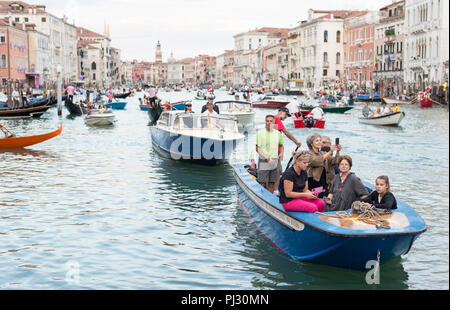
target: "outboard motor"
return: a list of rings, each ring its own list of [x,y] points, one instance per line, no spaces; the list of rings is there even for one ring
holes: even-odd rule
[[[309,128],[313,128],[315,122],[313,118],[314,117],[309,116],[305,118],[304,122],[306,127]]]

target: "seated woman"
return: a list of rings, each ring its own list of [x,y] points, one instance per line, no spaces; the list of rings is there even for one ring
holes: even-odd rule
[[[280,185],[280,202],[286,211],[299,212],[308,212],[312,213],[317,212],[323,212],[325,206],[325,202],[314,195],[308,188],[308,176],[306,170],[309,164],[310,155],[306,152],[299,152],[294,155],[294,164],[282,174]]]
[[[345,155],[340,157],[338,162],[339,174],[335,176],[331,186],[325,211],[340,211],[349,210],[353,202],[366,198],[369,193],[366,187],[362,183],[360,179],[352,172],[350,171],[352,166],[352,161],[351,156]]]
[[[394,196],[390,191],[390,187],[389,180],[388,176],[379,176],[376,180],[376,190],[372,192],[369,196],[361,200],[364,204],[368,206],[372,205],[379,209],[384,209],[388,210],[397,209],[397,204],[396,200]]]

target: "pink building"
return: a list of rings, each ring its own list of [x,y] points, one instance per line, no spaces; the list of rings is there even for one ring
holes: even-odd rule
[[[28,37],[23,24],[13,22],[8,19],[0,19],[0,78],[2,82],[2,86],[6,86],[8,80],[15,82],[26,83],[26,73],[28,69]]]
[[[344,31],[346,37],[345,48],[345,69],[344,74],[346,81],[348,87],[364,88],[369,89],[373,87],[373,78],[375,47],[375,26],[379,19],[379,12],[375,11],[364,11],[345,20]]]

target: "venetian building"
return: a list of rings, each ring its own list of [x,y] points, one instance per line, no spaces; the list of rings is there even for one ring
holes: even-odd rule
[[[374,73],[374,77],[378,92],[381,96],[386,96],[393,92],[398,95],[402,94],[404,89],[404,72],[405,30],[404,19],[405,21],[405,1],[401,0],[393,3],[380,9],[381,15],[379,23],[375,27],[375,59],[376,61]]]
[[[381,14],[379,11],[364,11],[346,19],[344,25],[344,32],[346,37],[344,54],[346,58],[345,63],[345,70],[344,75],[347,87],[355,87],[368,90],[373,89],[373,78],[375,46],[375,26],[378,22]],[[341,54],[336,54],[336,64],[344,60]]]
[[[404,78],[407,85],[407,92],[409,93],[424,90],[428,85],[435,86],[440,84],[448,79],[448,73],[445,69],[445,64],[449,58],[448,42],[449,31],[449,0],[407,0],[405,7],[405,33],[406,37],[405,64]]]
[[[327,87],[332,87],[340,83],[344,72],[344,63],[343,59],[344,51],[344,22],[346,18],[350,17],[354,14],[360,14],[360,12],[352,11],[338,11],[316,10],[309,9],[308,14],[308,20],[300,24],[297,28],[297,32],[300,37],[300,61],[299,65],[300,73],[300,79],[304,80],[306,87],[312,88]]]

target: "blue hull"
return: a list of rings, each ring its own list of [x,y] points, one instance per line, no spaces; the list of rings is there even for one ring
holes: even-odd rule
[[[231,155],[237,145],[237,140],[226,141],[222,141],[203,138],[197,138],[186,135],[174,134],[154,126],[151,130],[152,143],[158,151],[163,152],[175,160],[181,160],[206,165],[215,165],[224,163]]]
[[[118,110],[122,110],[126,108],[127,102],[112,102],[110,103],[105,104],[110,108]]]
[[[186,103],[185,102],[183,103],[176,104],[172,106],[171,105],[171,110],[185,110]]]
[[[370,268],[370,261],[377,261],[377,254],[380,253],[380,264],[392,258],[408,253],[415,239],[426,230],[425,222],[409,207],[398,200],[400,208],[394,212],[400,211],[407,215],[411,225],[405,228],[373,230],[353,230],[333,225],[320,219],[318,214],[298,212],[286,212],[279,203],[278,198],[260,186],[248,173],[243,166],[235,166],[233,171],[238,184],[237,188],[239,201],[242,207],[252,221],[265,236],[279,249],[294,259],[350,269],[363,270]]]

